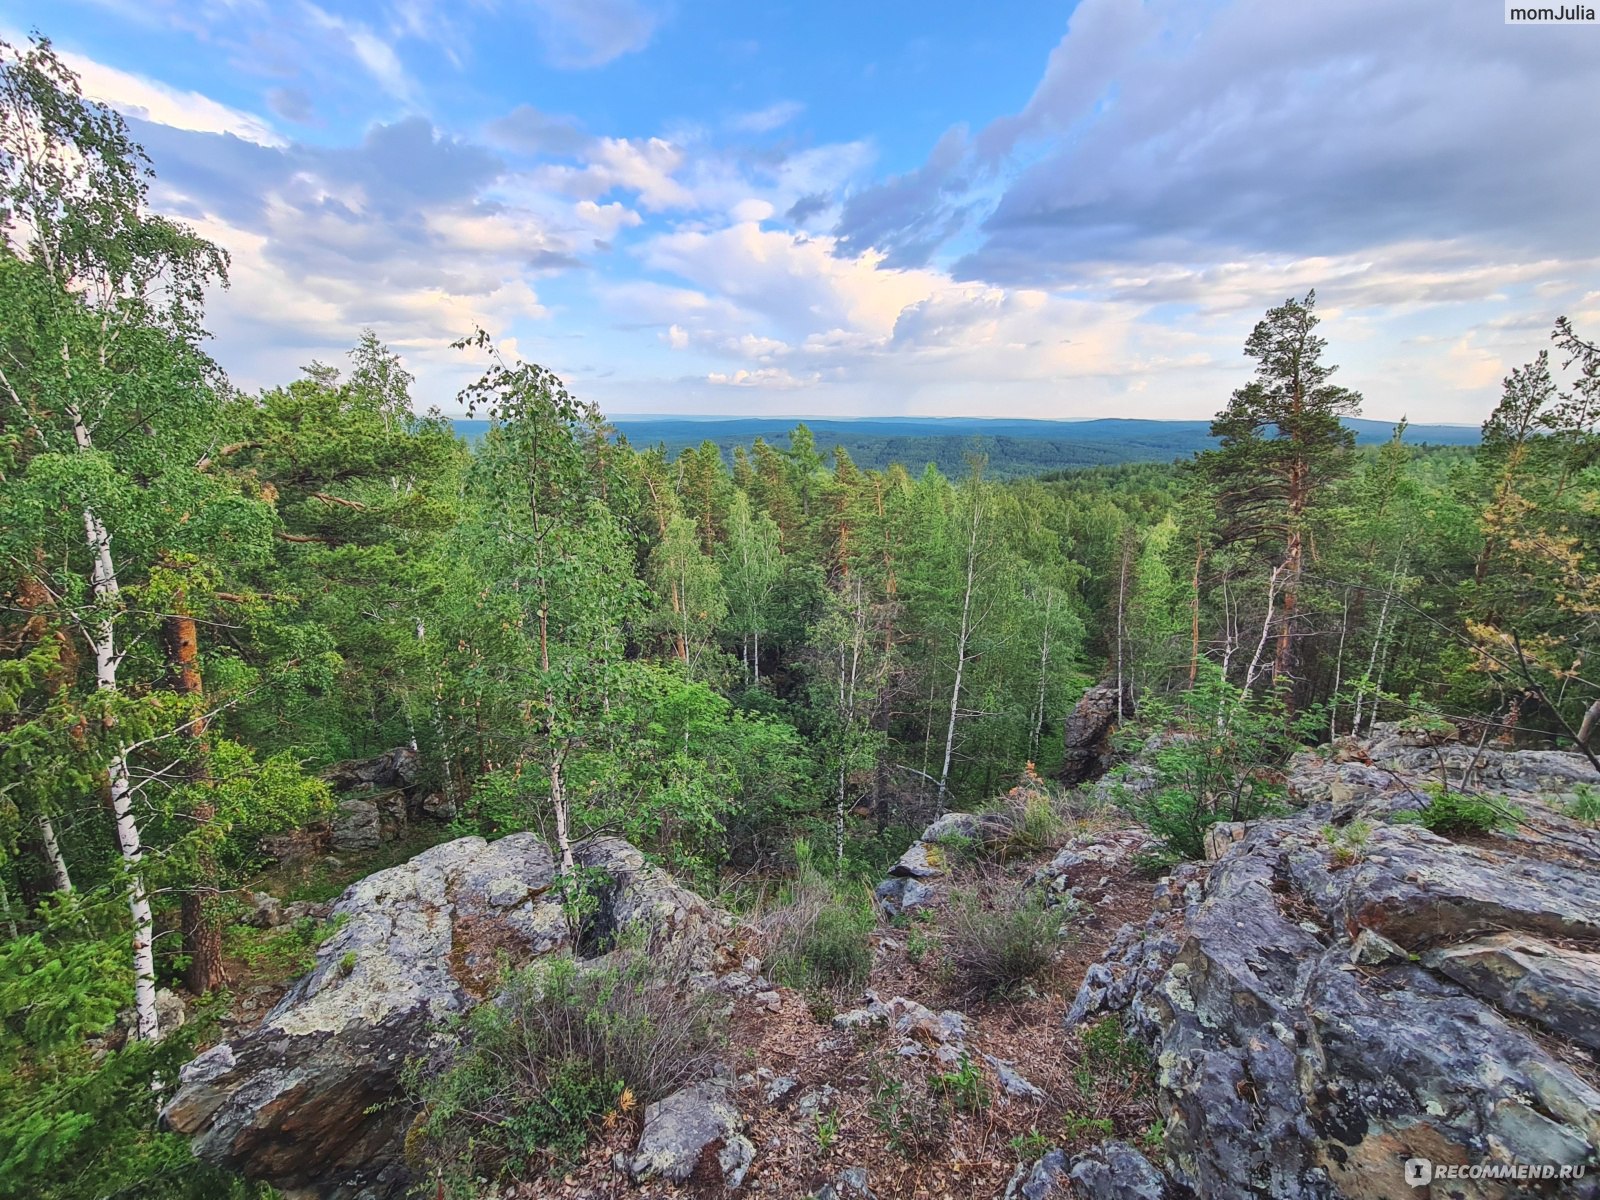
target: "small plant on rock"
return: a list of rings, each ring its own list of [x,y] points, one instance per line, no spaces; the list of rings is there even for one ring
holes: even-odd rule
[[[1574,787],[1571,798],[1564,806],[1567,815],[1575,820],[1591,826],[1600,825],[1600,790],[1591,785],[1581,784]]]
[[[1429,789],[1431,797],[1429,804],[1419,811],[1399,814],[1393,819],[1405,823],[1417,823],[1442,836],[1455,837],[1490,833],[1514,824],[1521,819],[1522,813],[1512,806],[1499,804],[1487,797],[1466,795],[1435,786]]]
[[[1330,825],[1323,826],[1322,834],[1330,847],[1330,857],[1335,868],[1350,867],[1364,859],[1372,830],[1370,823],[1363,820],[1356,820],[1341,828]]]

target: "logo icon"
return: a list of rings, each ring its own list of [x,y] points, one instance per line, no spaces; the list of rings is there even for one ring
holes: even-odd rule
[[[1405,1182],[1412,1187],[1425,1187],[1432,1182],[1434,1172],[1432,1162],[1425,1158],[1410,1158],[1404,1163]]]

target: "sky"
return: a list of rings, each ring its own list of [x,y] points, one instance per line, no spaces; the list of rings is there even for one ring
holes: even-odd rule
[[[609,414],[1201,418],[1250,377],[1243,342],[1266,309],[1314,288],[1338,381],[1364,393],[1366,416],[1477,424],[1495,404],[1503,375],[1541,350],[1558,315],[1600,338],[1600,132],[1600,26],[1506,26],[1499,0],[1126,0],[757,4],[693,0],[0,0],[0,36],[15,44],[35,27],[53,40],[89,95],[122,111],[157,171],[151,202],[229,250],[232,283],[208,302],[213,354],[240,387],[284,384],[313,359],[338,364],[366,326],[405,358],[418,406],[459,414],[454,394],[484,364],[449,344],[481,326],[507,351],[550,368]]]

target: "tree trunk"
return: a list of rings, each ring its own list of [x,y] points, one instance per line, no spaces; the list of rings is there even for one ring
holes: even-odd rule
[[[62,892],[72,892],[74,888],[66,862],[61,851],[53,823],[47,815],[41,814],[38,818],[38,827],[40,844],[47,864],[49,868],[53,889]]]
[[[575,866],[571,845],[568,808],[564,785],[561,754],[557,754],[552,757],[549,773],[552,805],[554,811],[555,831],[561,871],[564,875],[572,872]]]
[[[1041,636],[1041,652],[1034,725],[1030,739],[1030,761],[1037,762],[1038,752],[1041,744],[1045,715],[1049,645],[1050,619],[1053,602],[1053,591],[1046,588],[1046,604]]]
[[[209,841],[216,810],[209,800],[201,798],[211,781],[206,717],[201,712],[203,705],[203,683],[198,664],[198,636],[196,624],[186,605],[181,587],[174,596],[174,612],[163,621],[163,638],[174,690],[191,701],[196,714],[184,727],[183,735],[191,744],[192,757],[187,779],[196,796],[190,812],[198,845],[194,875],[183,888],[180,921],[183,949],[189,960],[185,976],[186,987],[197,996],[223,986],[227,982],[222,957],[222,928],[214,906],[219,890],[217,862]]]
[[[141,869],[143,854],[140,833],[133,809],[132,788],[125,751],[118,747],[106,763],[109,797],[120,853],[129,874],[128,902],[133,931],[135,1039],[153,1041],[160,1038],[155,999],[156,983],[153,948],[154,930],[153,916]],[[91,506],[85,506],[82,513],[86,544],[94,564],[91,579],[92,596],[104,609],[87,626],[95,661],[97,690],[114,695],[118,692],[117,674],[121,659],[116,648],[116,625],[112,607],[120,596],[109,531]],[[75,405],[65,406],[79,451],[91,451],[92,442],[87,426]]]
[[[981,510],[981,499],[974,495],[972,520],[967,551],[962,611],[958,635],[955,671],[948,716],[944,754],[939,783],[938,797],[942,804],[948,794],[948,782],[953,753],[953,741],[959,708],[959,702],[971,630],[971,604],[975,581],[977,539]]]
[[[1197,680],[1200,639],[1200,594],[1201,572],[1204,556],[1204,546],[1203,539],[1197,532],[1196,543],[1196,551],[1191,580],[1191,656],[1189,670],[1189,683],[1192,688]]]

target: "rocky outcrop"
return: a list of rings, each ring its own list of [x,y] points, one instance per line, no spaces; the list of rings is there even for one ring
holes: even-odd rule
[[[938,896],[931,882],[947,874],[953,857],[1002,841],[1011,834],[1011,825],[998,814],[952,812],[944,814],[928,825],[890,870],[888,877],[876,887],[875,896],[886,915],[891,916],[926,905]]]
[[[1115,680],[1106,680],[1086,691],[1066,720],[1063,733],[1063,758],[1058,777],[1068,786],[1095,780],[1110,767],[1113,757],[1112,737],[1119,723],[1135,713],[1131,686],[1119,687]]]
[[[1069,1017],[1076,1022],[1118,1007],[1157,1054],[1167,1180],[1204,1198],[1260,1197],[1275,1200],[1380,1200],[1406,1194],[1405,1162],[1582,1167],[1600,1156],[1600,1100],[1594,1051],[1600,1012],[1600,882],[1592,866],[1600,835],[1564,817],[1559,795],[1595,773],[1580,756],[1487,751],[1449,742],[1420,745],[1399,731],[1380,729],[1378,740],[1297,758],[1289,772],[1290,792],[1311,804],[1303,813],[1229,830],[1210,844],[1217,861],[1166,881],[1148,929],[1125,932],[1106,959],[1089,970]],[[1392,816],[1427,804],[1429,778],[1490,793],[1522,814],[1523,823],[1500,836],[1459,843]],[[1600,1195],[1594,1171],[1551,1190],[1513,1180],[1463,1179],[1430,1194],[1466,1198]]]
[[[318,948],[316,969],[296,983],[258,1026],[208,1050],[183,1069],[181,1085],[162,1113],[168,1127],[191,1136],[195,1155],[291,1192],[342,1200],[399,1198],[411,1184],[400,1143],[413,1114],[396,1101],[406,1060],[426,1053],[436,1021],[472,1007],[492,989],[502,955],[514,964],[572,946],[575,939],[553,888],[557,876],[550,850],[533,834],[514,834],[491,844],[473,836],[446,843],[352,885],[334,906],[335,932]],[[708,972],[718,957],[713,935],[725,932],[729,919],[644,860],[637,850],[618,839],[598,839],[577,848],[578,861],[606,879],[596,914],[576,939],[579,953],[604,951],[612,933],[638,920],[657,938],[683,940]]]

